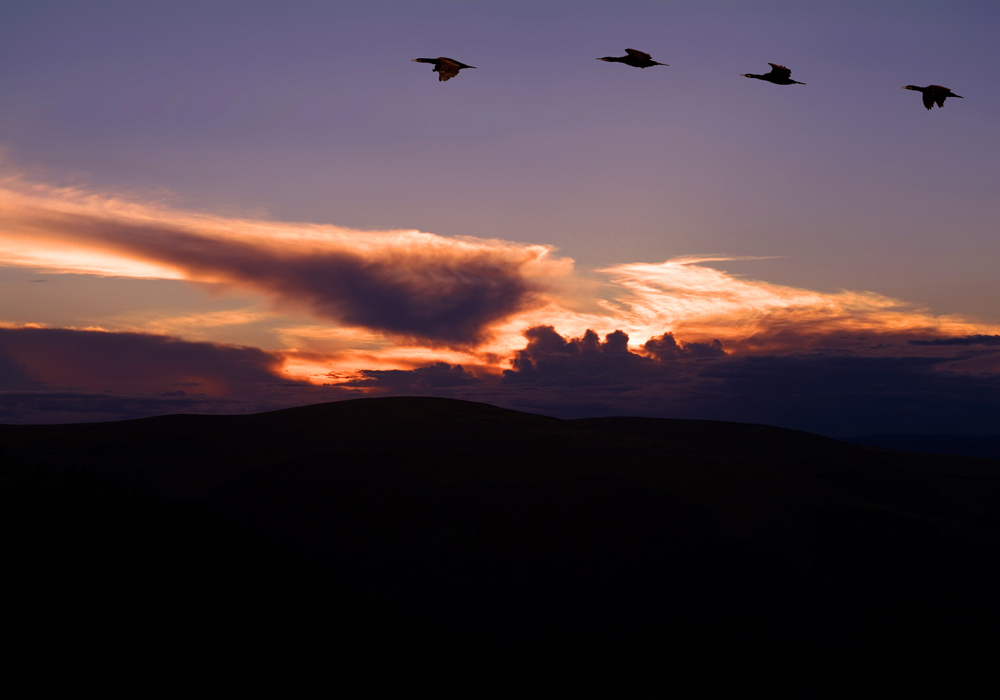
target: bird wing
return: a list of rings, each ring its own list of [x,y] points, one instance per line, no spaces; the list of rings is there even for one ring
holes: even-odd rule
[[[939,107],[943,107],[944,102],[947,97],[961,97],[954,94],[950,89],[943,86],[936,85],[932,85],[927,88],[926,94],[932,95],[933,101],[937,103]]]
[[[435,70],[439,72],[439,81],[446,81],[458,75],[462,65],[458,62],[452,59],[442,57],[438,59],[438,62]]]
[[[631,56],[638,59],[651,60],[651,55],[647,53],[633,49],[629,48],[625,49],[626,53]]]
[[[788,79],[790,78],[791,70],[783,66],[771,63],[768,64],[773,68],[768,74],[777,78],[783,78]]]
[[[930,110],[933,106],[935,102],[935,98],[934,91],[929,89],[925,89],[922,93],[922,100],[924,105],[926,109]]]

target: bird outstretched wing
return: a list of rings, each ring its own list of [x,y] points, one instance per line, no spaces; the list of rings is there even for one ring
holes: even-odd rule
[[[930,89],[925,89],[922,94],[922,100],[924,105],[927,110],[929,110],[934,106],[936,94]],[[943,107],[943,98],[944,97],[940,98],[939,107]]]
[[[633,49],[627,48],[625,50],[627,54],[635,58],[645,60],[651,60],[651,55],[647,53]]]
[[[439,57],[436,69],[439,73],[439,81],[446,81],[458,75],[462,65],[453,60]]]
[[[779,78],[789,79],[791,74],[791,70],[783,66],[771,63],[768,64],[773,68],[768,74],[773,76]]]

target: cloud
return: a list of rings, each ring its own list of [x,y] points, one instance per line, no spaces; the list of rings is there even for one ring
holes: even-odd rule
[[[491,327],[520,312],[544,304],[546,281],[568,273],[572,261],[554,259],[548,247],[470,238],[453,239],[415,231],[355,231],[329,226],[278,223],[207,216],[65,189],[20,186],[8,181],[0,193],[0,260],[9,264],[29,265],[57,271],[129,276],[177,278],[253,288],[283,303],[307,307],[314,315],[340,324],[371,329],[402,340],[449,347],[470,347],[489,339]]]
[[[111,421],[181,413],[213,413],[236,414],[264,410],[255,405],[248,408],[246,402],[208,397],[202,395],[171,392],[160,394],[132,394],[62,391],[39,388],[32,391],[0,391],[0,423],[21,424],[49,424]]]
[[[834,434],[937,428],[937,432],[999,429],[996,376],[1000,376],[1000,328],[930,311],[867,291],[818,292],[741,277],[717,268],[726,258],[677,258],[659,263],[629,263],[598,270],[607,283],[574,273],[572,260],[555,257],[548,246],[469,238],[447,238],[417,231],[355,231],[326,225],[296,224],[196,214],[167,206],[9,181],[0,184],[0,262],[54,271],[189,280],[252,289],[273,300],[273,306],[255,305],[236,311],[135,313],[97,317],[107,332],[44,328],[0,328],[0,416],[17,420],[104,419],[183,410],[238,413],[359,395],[425,394],[463,398],[568,417],[623,414],[765,422]],[[203,342],[237,326],[254,326],[254,343],[274,342],[273,351]],[[313,319],[295,316],[304,308]]]
[[[925,339],[911,339],[907,342],[912,345],[925,346],[973,346],[977,345],[988,346],[995,346],[1000,345],[1000,335],[983,335],[969,335],[964,337]]]
[[[512,369],[504,372],[503,379],[505,383],[535,382],[584,385],[605,384],[664,376],[676,377],[681,371],[678,362],[688,360],[707,360],[721,358],[726,354],[718,340],[707,343],[678,343],[669,332],[649,339],[642,347],[645,354],[638,354],[629,350],[629,336],[620,330],[608,333],[602,342],[597,333],[589,329],[579,338],[564,338],[550,326],[538,326],[525,331],[527,346],[516,353],[511,361]]]
[[[811,349],[808,345],[782,354],[728,354],[721,343],[680,343],[667,333],[647,340],[640,353],[629,349],[628,338],[621,330],[607,334],[603,340],[592,330],[576,338],[566,338],[547,325],[526,330],[526,345],[516,353],[502,379],[483,377],[478,382],[420,383],[420,393],[487,402],[512,408],[569,418],[603,415],[626,415],[764,423],[836,436],[858,435],[877,432],[979,434],[1000,432],[1000,371],[960,372],[951,369],[963,361],[965,347],[928,347],[929,354],[916,354],[904,337],[873,347]],[[419,370],[382,375],[370,374],[365,387],[386,394],[413,390]],[[446,377],[462,370],[445,364],[434,367],[433,376]]]
[[[447,238],[417,231],[356,231],[328,225],[286,223],[185,212],[169,206],[8,179],[0,183],[0,263],[64,272],[178,279],[252,289],[269,297],[276,306],[268,312],[282,328],[301,326],[301,320],[281,319],[279,314],[305,311],[330,325],[356,332],[340,335],[341,340],[377,335],[374,344],[393,345],[413,350],[442,351],[435,360],[456,363],[448,353],[463,352],[462,366],[492,365],[498,373],[521,346],[524,329],[549,325],[565,336],[580,337],[590,328],[602,337],[619,329],[640,343],[666,332],[685,344],[721,342],[730,353],[768,353],[848,334],[909,334],[912,338],[957,337],[997,333],[1000,329],[955,316],[940,315],[867,291],[818,292],[743,278],[709,266],[725,264],[727,257],[676,258],[660,263],[626,263],[595,271],[611,280],[603,284],[574,273],[572,260],[555,256],[549,246],[470,238]],[[141,318],[138,326],[114,328],[171,333],[194,331]],[[336,366],[337,373],[392,367]],[[210,320],[228,322],[221,314]],[[307,345],[321,344],[317,335]]]
[[[289,363],[301,359],[295,355],[145,334],[45,328],[0,328],[0,422],[67,422],[120,419],[181,412],[237,414],[367,395],[427,395],[466,399],[568,418],[602,415],[630,415],[765,423],[837,436],[882,432],[978,434],[1000,432],[1000,351],[992,346],[970,352],[966,344],[911,345],[904,336],[876,346],[814,348],[807,346],[781,354],[733,354],[720,342],[681,342],[667,332],[648,339],[634,350],[621,329],[600,336],[591,329],[576,337],[561,336],[552,326],[537,326],[525,331],[522,348],[513,355],[510,369],[499,375],[455,363],[427,361],[410,369],[360,369],[332,387],[287,380]],[[994,362],[958,371],[964,362]]]
[[[527,346],[516,353],[511,361],[512,369],[504,372],[503,381],[508,384],[522,383],[561,384],[607,384],[635,377],[654,371],[655,360],[629,352],[628,336],[620,330],[607,334],[602,342],[596,332],[588,329],[581,338],[566,339],[559,335],[552,326],[538,326],[527,330],[524,334],[528,341]]]
[[[1000,373],[970,375],[946,371],[947,357],[838,355],[810,353],[800,355],[743,357],[709,367],[702,373],[703,393],[691,398],[713,417],[722,419],[775,424],[834,435],[855,435],[874,432],[971,434],[1000,432]]]
[[[360,387],[377,387],[381,392],[404,393],[423,393],[436,389],[475,386],[483,381],[469,373],[460,365],[450,365],[440,361],[433,365],[407,370],[361,370],[358,377],[344,383],[345,386]]]
[[[726,354],[719,339],[714,339],[709,343],[694,342],[683,344],[679,344],[670,333],[666,333],[658,338],[652,338],[643,345],[643,349],[651,356],[662,362],[672,360],[691,358],[699,359],[718,358]]]
[[[6,390],[31,388],[37,385],[38,381],[33,377],[30,374],[23,365],[10,355],[4,347],[0,346],[0,391]]]
[[[244,414],[360,396],[360,391],[349,387],[319,386],[292,380],[285,370],[287,357],[255,348],[187,341],[162,335],[32,327],[12,328],[0,327],[0,423],[53,423],[107,421],[177,413]]]
[[[280,383],[281,356],[254,348],[226,346],[207,342],[187,342],[165,336],[145,334],[45,328],[0,328],[0,363],[6,363],[5,377],[14,379],[13,389],[29,380],[40,385],[83,388],[90,390],[142,391],[146,392],[174,390],[220,396],[236,393],[241,388]]]
[[[676,336],[699,341],[720,340],[729,351],[754,352],[774,352],[816,341],[825,342],[831,337],[863,334],[958,335],[981,332],[988,326],[957,316],[940,316],[906,303],[870,292],[846,291],[826,293],[746,279],[706,266],[705,262],[723,262],[723,258],[678,258],[657,264],[633,263],[602,269],[622,291],[604,307],[617,310],[614,317],[621,327],[635,337],[650,337],[667,329]]]

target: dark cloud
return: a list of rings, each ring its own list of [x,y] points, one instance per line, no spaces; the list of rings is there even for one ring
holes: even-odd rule
[[[0,421],[24,423],[113,420],[179,412],[224,413],[246,413],[344,397],[350,392],[327,390],[284,380],[278,375],[282,358],[259,349],[183,341],[159,335],[36,328],[0,328]]]
[[[917,346],[971,346],[975,345],[988,346],[996,346],[1000,345],[1000,335],[970,335],[962,337],[944,338],[925,340],[927,339],[912,339],[908,341],[909,344]]]
[[[859,435],[872,432],[981,434],[1000,433],[1000,373],[960,373],[948,370],[955,358],[942,355],[938,348],[933,356],[915,355],[903,338],[894,346],[881,343],[879,356],[849,351],[840,338],[829,338],[829,348],[810,349],[816,338],[809,338],[804,351],[787,354],[727,355],[719,343],[679,343],[669,334],[650,339],[643,346],[644,355],[629,351],[624,332],[611,333],[602,340],[590,330],[582,338],[565,338],[546,325],[526,331],[527,345],[517,353],[501,380],[450,386],[423,384],[421,393],[488,402],[516,409],[570,418],[600,415],[634,415],[655,417],[723,420],[771,424],[837,436]],[[391,391],[406,385],[401,374],[394,377],[395,386],[370,384]],[[868,343],[861,346],[866,353],[871,349]]]
[[[286,379],[282,373],[283,356],[256,348],[187,341],[160,335],[38,328],[0,328],[0,423],[58,423],[118,420],[176,413],[245,414],[362,396],[366,384],[321,386]],[[459,367],[443,365],[419,369],[414,372],[373,373],[384,386],[399,386],[397,393],[426,393],[435,387],[471,386],[478,381]]]
[[[527,383],[589,385],[602,384],[606,385],[668,375],[673,378],[689,370],[680,369],[679,360],[713,359],[726,356],[721,344],[717,339],[710,343],[678,343],[669,332],[651,339],[642,346],[648,355],[632,353],[628,348],[629,336],[620,330],[607,334],[603,342],[593,330],[589,330],[580,338],[565,339],[550,326],[538,326],[524,332],[529,344],[524,349],[517,352],[511,362],[513,369],[505,371],[503,381],[508,384]]]
[[[507,384],[527,383],[548,384],[607,384],[649,373],[655,370],[655,360],[632,353],[628,350],[628,336],[620,330],[606,335],[603,343],[594,331],[588,330],[582,338],[565,339],[556,332],[552,326],[536,326],[524,332],[529,344],[524,349],[517,352],[511,362],[513,369],[504,372],[503,382]]]
[[[362,378],[343,383],[342,386],[359,387],[377,387],[384,391],[417,393],[435,389],[473,386],[481,383],[481,380],[467,372],[461,365],[450,365],[441,361],[433,365],[409,370],[361,370]]]
[[[0,328],[0,349],[40,382],[81,387],[140,385],[168,389],[200,390],[224,395],[229,387],[247,384],[272,384],[281,381],[276,375],[281,361],[280,357],[256,348],[236,347],[203,342],[188,342],[161,335],[41,328]]]
[[[684,344],[678,344],[671,333],[666,333],[658,338],[652,338],[643,345],[643,349],[654,358],[660,361],[695,358],[693,359],[717,358],[722,357],[726,354],[720,341],[716,339],[709,343],[702,343],[696,342]]]
[[[802,351],[785,354],[727,354],[719,343],[682,343],[667,334],[649,339],[638,353],[629,349],[627,336],[619,330],[601,338],[591,330],[577,338],[563,337],[548,325],[527,330],[525,344],[502,377],[474,374],[460,366],[440,363],[411,370],[367,370],[350,383],[324,387],[284,381],[276,375],[282,358],[257,349],[184,342],[161,336],[50,329],[0,329],[0,422],[63,422],[110,419],[181,412],[244,413],[366,395],[426,395],[459,398],[568,418],[601,415],[626,415],[723,420],[771,424],[837,436],[877,433],[1000,434],[1000,372],[954,371],[968,351],[964,344],[915,347],[904,338],[879,344],[875,355],[870,343],[853,353],[834,339],[822,350],[804,342]]]
[[[10,356],[4,347],[0,346],[0,391],[5,390],[33,388],[38,385],[37,380],[29,374],[23,365]]]
[[[802,355],[741,357],[706,368],[700,377],[699,392],[691,397],[691,408],[721,419],[774,424],[833,435],[862,434],[866,432],[945,433],[1000,433],[1000,375],[957,374],[944,369],[950,358],[901,356],[874,357],[846,354],[807,353]]]
[[[69,423],[112,421],[182,413],[229,415],[256,413],[309,404],[358,397],[354,393],[336,388],[305,385],[258,386],[251,391],[225,396],[211,396],[197,392],[171,391],[145,393],[68,391],[42,387],[33,391],[0,391],[0,423],[22,424]]]
[[[97,247],[184,270],[192,276],[251,286],[285,301],[306,304],[316,314],[342,324],[367,328],[431,345],[470,346],[486,339],[491,325],[536,303],[537,288],[524,276],[523,265],[536,261],[542,249],[434,238],[433,244],[423,239],[406,240],[406,233],[385,240],[378,247],[366,246],[359,232],[340,245],[331,233],[330,243],[290,240],[285,247],[261,237],[234,238],[170,224],[146,224],[85,215],[38,212],[29,221],[36,230],[62,232],[65,237]],[[374,241],[379,233],[369,234]]]
[[[237,402],[227,399],[210,399],[204,395],[181,393],[182,395],[92,393],[54,390],[41,388],[35,391],[0,391],[0,423],[66,423],[107,421],[177,413],[245,413]]]

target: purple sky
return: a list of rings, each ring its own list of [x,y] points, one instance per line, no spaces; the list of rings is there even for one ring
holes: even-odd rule
[[[543,291],[563,309],[512,320],[509,332],[528,353],[527,327],[550,324],[562,338],[582,338],[590,318],[567,316],[633,303],[640,281],[613,288],[605,270],[690,256],[724,258],[695,264],[729,273],[712,292],[721,299],[740,279],[823,295],[869,292],[923,314],[921,322],[880,320],[888,334],[907,329],[897,360],[920,348],[994,347],[911,345],[908,340],[995,334],[1000,322],[1000,236],[1000,90],[998,86],[1000,7],[996,2],[544,2],[383,1],[369,2],[15,2],[0,9],[0,167],[11,191],[43,188],[29,208],[8,197],[7,231],[44,230],[38,250],[46,253],[68,242],[183,270],[175,276],[92,270],[18,257],[0,242],[0,325],[157,334],[180,341],[248,346],[269,353],[304,349],[287,328],[332,329],[310,371],[332,347],[381,356],[368,365],[331,364],[331,371],[403,371],[438,362],[470,365],[457,343],[530,306],[544,275],[558,276],[572,291]],[[276,274],[260,272],[272,249],[211,248],[212,255],[240,256],[204,264],[209,245],[200,237],[181,262],[163,252],[198,213],[214,218],[209,238],[233,222],[268,221],[503,241],[514,247],[549,246],[553,257],[575,261],[573,274],[511,271],[528,254],[481,247],[439,264],[411,258],[417,238],[376,252],[376,271],[346,297],[328,283],[353,271],[356,238],[322,254],[342,267],[304,270],[305,253]],[[715,320],[684,321],[673,312],[615,315],[597,334],[625,329],[636,354],[648,338],[672,332],[683,345],[721,338],[731,360],[777,347],[728,331]],[[167,228],[133,227],[110,241],[107,207],[54,217],[37,213],[66,200],[66,186],[75,198],[111,198],[177,216]],[[82,378],[51,378],[9,346],[6,355],[41,387],[97,391]],[[441,55],[478,66],[445,83],[411,58]],[[943,84],[962,96],[928,112],[905,84]],[[630,46],[670,66],[640,70],[593,59],[623,53]],[[766,72],[768,61],[785,65],[806,85],[777,86],[739,76]],[[476,361],[497,371],[512,368],[513,341],[482,349]],[[43,409],[23,411],[10,402],[0,420],[44,420]],[[578,400],[554,395],[544,403],[518,405],[558,413]],[[756,308],[746,291],[740,318],[771,315],[774,306]],[[448,296],[480,300],[474,310],[441,306]],[[408,315],[400,300],[415,299],[435,313]],[[472,259],[487,273],[455,284]],[[725,416],[794,424],[779,414]],[[609,397],[593,412],[625,411]],[[509,388],[491,400],[516,405]],[[852,350],[869,358],[870,337]],[[397,272],[420,269],[419,283]]]

